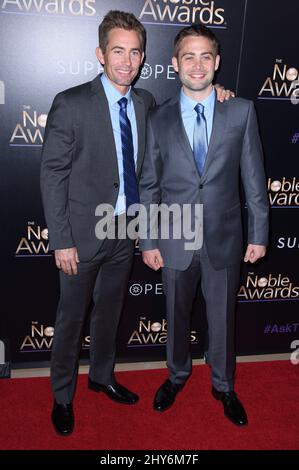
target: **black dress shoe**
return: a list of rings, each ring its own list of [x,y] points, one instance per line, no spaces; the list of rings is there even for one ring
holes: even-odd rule
[[[58,434],[63,435],[68,435],[72,433],[74,426],[74,416],[73,412],[72,403],[66,404],[59,404],[54,400],[54,404],[51,417],[52,417],[52,421],[55,429]]]
[[[176,396],[178,392],[182,389],[184,384],[176,384],[172,383],[168,378],[158,390],[154,398],[153,407],[156,411],[162,412],[171,407],[175,401]]]
[[[221,392],[217,391],[213,386],[212,388],[212,394],[215,399],[222,401],[225,416],[234,424],[240,426],[244,426],[248,424],[246,412],[242,404],[234,391],[226,392]]]
[[[93,381],[89,377],[88,382],[88,387],[92,390],[98,392],[103,392],[112,400],[122,404],[136,404],[139,399],[138,395],[130,391],[120,384],[116,382],[112,384],[107,385],[103,385]]]

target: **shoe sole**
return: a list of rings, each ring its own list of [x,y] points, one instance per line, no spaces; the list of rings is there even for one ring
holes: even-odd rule
[[[238,423],[234,421],[224,412],[224,416],[233,424],[239,427],[243,427],[248,426],[248,421],[245,423]],[[211,393],[214,398],[218,401],[221,401],[221,399],[216,390],[215,392],[213,388]]]
[[[156,411],[160,413],[162,413],[170,409],[173,405],[173,402],[172,404],[162,409],[156,408],[153,404],[153,408],[155,412]]]
[[[103,392],[109,399],[117,403],[127,405],[133,405],[137,403],[139,399],[138,397],[135,402],[129,402],[123,401],[116,399],[109,395],[109,394],[105,389],[101,388],[98,386],[94,386],[89,384],[88,387],[91,391],[93,391],[97,393]]]
[[[54,430],[57,435],[66,437],[71,435],[73,433],[74,429],[74,424],[72,427],[70,431],[66,432],[60,432],[56,427],[54,423],[53,419],[51,419]]]
[[[234,421],[225,413],[224,412],[224,416],[233,424],[239,427],[244,427],[248,426],[248,422],[244,423],[238,423]]]

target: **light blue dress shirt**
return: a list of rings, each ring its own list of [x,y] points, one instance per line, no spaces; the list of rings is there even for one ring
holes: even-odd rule
[[[197,113],[194,108],[198,101],[193,100],[184,93],[183,89],[181,89],[180,97],[180,101],[181,113],[183,122],[188,139],[193,152],[193,136],[195,121],[197,118]],[[199,102],[204,106],[204,115],[206,119],[207,127],[208,144],[209,144],[212,131],[214,110],[215,104],[215,92],[214,87],[209,96],[203,100]]]
[[[120,107],[118,102],[121,98],[126,97],[128,101],[127,110],[127,114],[131,124],[133,139],[134,155],[135,167],[137,162],[138,141],[137,130],[137,126],[134,106],[131,95],[131,86],[127,93],[123,96],[110,82],[103,73],[100,78],[108,101],[116,149],[119,178],[119,191],[114,214],[115,216],[126,212],[126,205],[124,189],[123,163],[123,159],[121,137],[121,133],[119,121],[119,113]]]

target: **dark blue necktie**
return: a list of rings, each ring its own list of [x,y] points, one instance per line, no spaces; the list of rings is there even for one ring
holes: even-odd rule
[[[128,210],[129,206],[133,204],[139,203],[139,199],[138,186],[135,169],[134,155],[133,140],[131,125],[127,115],[127,98],[123,97],[118,102],[120,109],[119,114],[119,118],[121,134],[121,138],[123,158],[124,186],[124,190],[126,198],[126,209]]]
[[[199,103],[193,108],[197,113],[197,115],[194,127],[193,142],[193,152],[200,176],[201,176],[203,170],[208,147],[207,132],[206,120],[204,114],[204,106]]]

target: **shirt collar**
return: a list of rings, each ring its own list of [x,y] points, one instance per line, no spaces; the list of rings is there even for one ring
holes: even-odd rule
[[[129,87],[129,89],[125,95],[122,95],[111,83],[106,76],[104,72],[100,77],[106,96],[110,106],[117,104],[117,103],[121,98],[126,97],[128,101],[128,104],[132,103],[131,102],[131,87]]]
[[[198,102],[194,100],[189,97],[184,93],[183,88],[181,88],[180,97],[180,101],[182,110],[189,112],[195,112],[194,109],[195,106]],[[213,107],[215,98],[215,90],[213,86],[211,93],[204,100],[200,101],[200,103],[204,106],[205,110],[206,111],[212,107]]]

